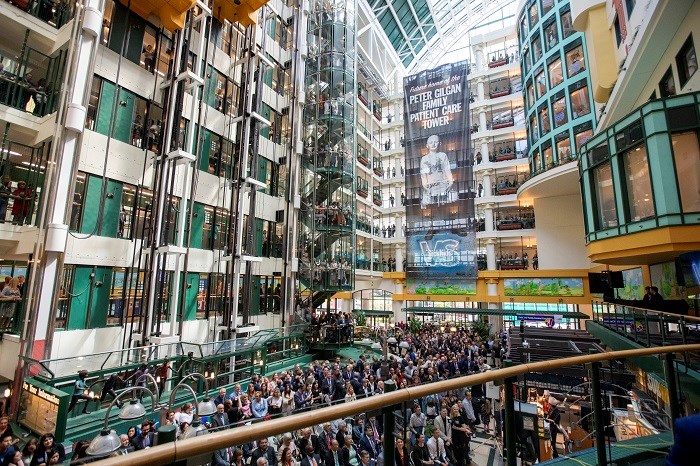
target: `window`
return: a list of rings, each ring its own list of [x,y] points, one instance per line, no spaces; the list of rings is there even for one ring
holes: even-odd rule
[[[542,14],[543,16],[547,14],[553,8],[554,4],[554,0],[542,0]]]
[[[561,13],[561,20],[562,38],[565,39],[572,35],[575,31],[573,27],[572,18],[570,10]]]
[[[144,30],[143,43],[142,50],[139,62],[140,66],[152,73],[154,71],[156,58],[157,44],[157,30],[149,25],[145,25]]]
[[[539,19],[537,6],[537,2],[535,0],[530,7],[529,10],[529,16],[530,26],[533,27],[535,26]]]
[[[217,208],[214,227],[213,242],[213,248],[216,249],[224,250],[228,247],[229,223],[229,211],[221,208]]]
[[[520,36],[521,42],[526,40],[526,37],[529,31],[528,26],[527,17],[523,16],[520,21]]]
[[[627,13],[628,18],[631,17],[633,11],[636,3],[636,0],[625,0],[625,2]]]
[[[125,183],[122,188],[122,193],[120,211],[118,222],[118,226],[117,237],[127,239],[131,237],[135,203],[136,199],[136,187]]]
[[[109,307],[107,311],[107,325],[119,325],[121,322],[124,315],[125,307],[125,281],[127,268],[114,268],[112,274],[109,301]]]
[[[546,81],[544,73],[544,71],[541,71],[536,77],[537,93],[537,97],[539,98],[546,94],[547,90]]]
[[[598,166],[593,169],[593,180],[595,193],[596,209],[596,216],[595,221],[597,230],[609,228],[617,226],[617,215],[612,178],[612,171],[610,163],[608,162]]]
[[[543,156],[545,167],[543,168],[548,169],[549,169],[553,167],[554,166],[553,159],[553,150],[551,146],[552,145],[545,147],[543,150]]]
[[[540,154],[538,150],[537,150],[533,153],[532,164],[531,169],[532,173],[537,173],[541,171],[541,163]]]
[[[55,328],[59,328],[66,329],[67,327],[70,314],[71,299],[71,295],[68,290],[72,290],[74,283],[76,265],[65,265],[63,269],[62,279],[59,291],[58,306],[55,325]]]
[[[560,84],[563,80],[563,72],[561,64],[561,60],[559,57],[548,65],[548,69],[550,84],[551,88],[553,88]]]
[[[114,0],[106,0],[105,5],[105,11],[103,16],[102,29],[102,35],[101,42],[103,45],[107,45],[111,28],[111,24],[114,12]]]
[[[542,56],[542,47],[539,34],[533,37],[532,42],[533,59],[533,63],[538,61]]]
[[[700,177],[698,174],[698,168],[700,165],[700,146],[698,140],[698,135],[695,131],[691,132],[678,133],[672,135],[672,142],[678,188],[680,193],[682,210],[685,212],[700,212]]]
[[[572,118],[574,119],[579,118],[590,113],[591,109],[588,94],[587,86],[585,86],[571,93],[571,104]]]
[[[558,42],[558,35],[556,21],[552,21],[549,25],[545,26],[544,33],[545,47],[547,51],[551,50]]]
[[[614,20],[614,25],[615,35],[617,47],[620,47],[622,40],[622,35],[620,23],[619,18],[620,17],[616,15],[615,19]]]
[[[539,113],[539,118],[541,130],[541,134],[544,135],[548,133],[551,129],[549,119],[549,110],[545,102],[544,107],[540,108]]]
[[[78,172],[76,179],[74,195],[71,207],[70,230],[73,231],[79,231],[81,223],[83,205],[85,197],[86,177],[85,173]]]
[[[557,136],[556,141],[556,148],[558,161],[561,163],[567,161],[571,158],[571,154],[570,139],[568,136],[568,132],[564,132]]]
[[[535,100],[534,88],[531,82],[529,82],[527,86],[527,92],[528,104],[530,107],[534,106]]]
[[[153,200],[153,192],[147,189],[140,187],[138,190],[136,209],[136,213],[134,219],[134,232],[133,237],[136,239],[144,239],[149,236],[151,228],[151,224]]]
[[[536,114],[533,114],[530,119],[530,134],[532,142],[532,144],[536,143],[536,142],[539,138],[539,136],[537,120]]]
[[[672,70],[670,67],[664,75],[659,83],[659,89],[661,98],[664,98],[676,95],[675,83]]]
[[[583,55],[583,50],[581,44],[573,49],[566,52],[567,72],[567,76],[571,77],[581,72],[585,71],[586,67],[585,66]]]
[[[529,70],[530,66],[530,59],[529,61],[530,55],[529,50],[525,50],[523,53],[523,74],[527,74]]]
[[[554,127],[557,128],[567,123],[568,121],[567,111],[566,104],[566,98],[562,95],[561,97],[554,101],[552,105],[553,115],[554,116],[553,121]]]
[[[623,159],[627,192],[627,204],[629,216],[629,221],[638,221],[646,218],[653,217],[655,213],[647,152],[645,145],[643,144],[628,151],[623,154]]]
[[[581,146],[590,140],[593,134],[592,129],[586,129],[575,134],[576,152],[579,153]]]
[[[97,118],[101,90],[102,80],[98,75],[94,75],[91,87],[86,120],[85,127],[91,130],[95,130]]]
[[[697,60],[692,35],[689,36],[676,57],[676,61],[679,77],[679,81],[681,88],[685,86],[689,79],[694,75],[698,68]]]

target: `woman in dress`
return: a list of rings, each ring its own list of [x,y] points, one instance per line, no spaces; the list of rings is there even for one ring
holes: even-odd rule
[[[353,439],[351,435],[347,435],[345,438],[344,445],[342,449],[343,464],[351,466],[359,466],[359,456],[355,447],[353,443]]]
[[[282,412],[283,399],[279,389],[274,387],[272,394],[268,400],[268,412],[271,416],[275,416],[281,414]]]

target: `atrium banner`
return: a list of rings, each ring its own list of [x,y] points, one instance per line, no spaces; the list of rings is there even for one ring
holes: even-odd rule
[[[468,64],[464,61],[420,72],[404,79],[404,104],[406,188],[407,265],[406,270],[408,294],[475,294],[477,273],[474,222],[474,183],[472,165],[470,161]]]

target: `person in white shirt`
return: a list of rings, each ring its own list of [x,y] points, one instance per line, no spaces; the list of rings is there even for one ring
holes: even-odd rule
[[[438,429],[434,429],[431,438],[428,440],[427,445],[431,460],[433,461],[435,466],[448,466],[449,462],[447,459],[447,455],[444,442],[440,437]]]
[[[477,422],[472,403],[472,396],[470,392],[467,392],[462,402],[462,405],[467,417],[469,422],[472,426],[477,424]]]

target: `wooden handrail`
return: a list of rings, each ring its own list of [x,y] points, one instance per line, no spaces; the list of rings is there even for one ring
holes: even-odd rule
[[[700,344],[646,348],[600,353],[525,364],[447,380],[442,382],[419,385],[355,401],[271,420],[233,429],[216,432],[194,438],[172,442],[125,455],[108,458],[94,463],[99,466],[125,465],[134,466],[151,466],[155,464],[167,464],[232,446],[239,445],[263,438],[297,430],[301,428],[380,409],[440,392],[444,392],[496,380],[501,380],[533,372],[547,371],[569,366],[604,361],[671,353],[679,353],[700,351]]]

